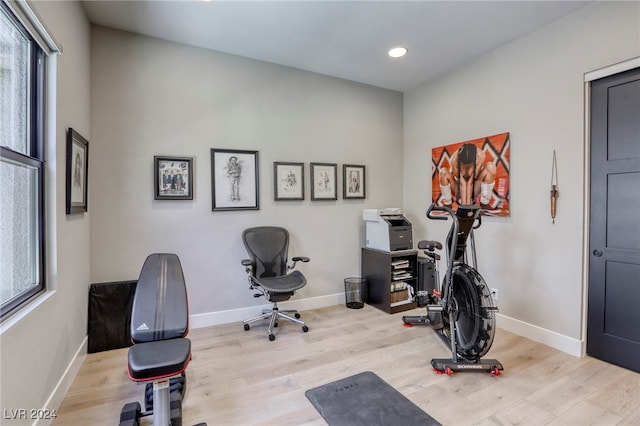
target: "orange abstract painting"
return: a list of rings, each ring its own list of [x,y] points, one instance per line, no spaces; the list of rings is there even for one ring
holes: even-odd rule
[[[510,215],[509,202],[510,147],[509,132],[432,148],[432,202],[440,206],[444,205],[456,209],[458,205],[474,204],[481,206],[481,214],[492,216],[506,217]]]

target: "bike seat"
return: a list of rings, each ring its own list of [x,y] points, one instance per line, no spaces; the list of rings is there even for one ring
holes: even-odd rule
[[[422,250],[426,250],[432,252],[437,249],[437,250],[441,250],[442,249],[442,245],[440,242],[436,241],[427,240],[423,240],[418,242],[418,248]]]

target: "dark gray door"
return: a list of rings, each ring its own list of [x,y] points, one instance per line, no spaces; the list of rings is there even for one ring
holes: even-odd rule
[[[590,229],[590,259],[588,303],[587,351],[588,355],[640,372],[640,67],[633,70],[591,82],[591,186]]]

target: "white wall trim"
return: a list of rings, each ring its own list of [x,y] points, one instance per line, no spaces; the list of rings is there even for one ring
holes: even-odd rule
[[[598,79],[626,71],[635,68],[640,67],[640,57],[636,57],[616,64],[611,65],[595,70],[585,73],[584,79],[585,82],[589,82]]]
[[[53,391],[42,408],[45,412],[52,413],[57,410],[58,410],[80,369],[83,364],[87,354],[88,336],[85,336],[78,349],[56,385]],[[54,419],[42,419],[36,420],[33,424],[33,426],[47,426],[51,424]]]
[[[501,314],[497,314],[497,325],[503,329],[529,339],[549,346],[574,356],[582,357],[582,341],[565,336],[560,334]],[[270,303],[252,307],[193,315],[190,316],[190,328],[200,328],[242,321],[246,319],[259,314],[263,308],[271,308]],[[343,304],[345,303],[344,293],[337,293],[332,295],[282,302],[278,305],[284,308],[295,308],[299,310],[307,310]]]
[[[588,298],[590,255],[589,251],[590,237],[590,153],[591,96],[591,82],[598,79],[607,77],[636,68],[640,67],[640,56],[585,73],[584,78],[584,91],[583,96],[584,108],[584,116],[583,120],[584,126],[583,133],[584,137],[583,144],[583,168],[584,172],[583,179],[583,251],[582,274],[582,290],[581,335],[581,347],[580,356],[586,356],[586,343],[588,315]]]
[[[271,303],[262,305],[222,311],[191,315],[189,319],[190,323],[190,328],[199,328],[235,322],[239,322],[257,315],[264,309],[271,309]],[[308,310],[332,306],[345,303],[345,298],[344,293],[337,293],[328,295],[304,299],[295,299],[279,303],[279,307],[301,310]]]
[[[37,14],[31,7],[26,0],[15,0],[13,1],[6,1],[4,2],[23,25],[24,25],[40,46],[48,55],[63,52],[60,46],[51,35],[49,31]]]
[[[582,341],[528,323],[509,317],[497,313],[497,326],[505,330],[537,342],[541,343],[577,357],[582,357]]]
[[[591,82],[584,81],[584,102],[583,157],[584,162],[583,167],[584,172],[583,179],[583,227],[582,250],[582,290],[581,295],[582,299],[581,312],[581,339],[583,343],[581,350],[581,356],[586,355],[586,345],[588,306],[588,293],[590,258],[589,250],[590,242],[590,154],[590,92]]]
[[[55,289],[50,291],[46,291],[26,305],[21,309],[17,312],[9,317],[3,322],[0,325],[0,336],[1,336],[15,325],[31,314],[33,312],[40,308],[45,302],[55,294]]]

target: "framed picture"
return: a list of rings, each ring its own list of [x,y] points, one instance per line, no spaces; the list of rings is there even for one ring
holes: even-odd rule
[[[211,149],[212,185],[212,211],[248,210],[259,210],[259,180],[258,151],[235,150],[225,149]]]
[[[304,200],[304,163],[274,162],[274,201],[297,200]]]
[[[343,199],[364,199],[366,195],[365,188],[365,165],[351,165],[345,164],[343,167]]]
[[[72,128],[69,128],[67,135],[66,172],[66,213],[68,214],[85,212],[88,211],[88,204],[87,200],[88,192],[88,153],[89,147],[88,141]]]
[[[154,191],[156,200],[193,200],[193,157],[176,157],[154,156]]]
[[[438,206],[447,205],[456,210],[458,205],[480,205],[480,213],[485,216],[510,217],[510,173],[511,169],[510,154],[510,135],[508,131],[500,134],[491,135],[432,148],[432,202]],[[471,179],[473,185],[469,182],[469,189],[459,190],[456,179],[459,174],[473,176],[476,167],[485,174],[485,178],[481,180],[477,176]]]
[[[337,164],[333,163],[310,163],[311,185],[311,200],[315,201],[322,200],[337,200]]]

